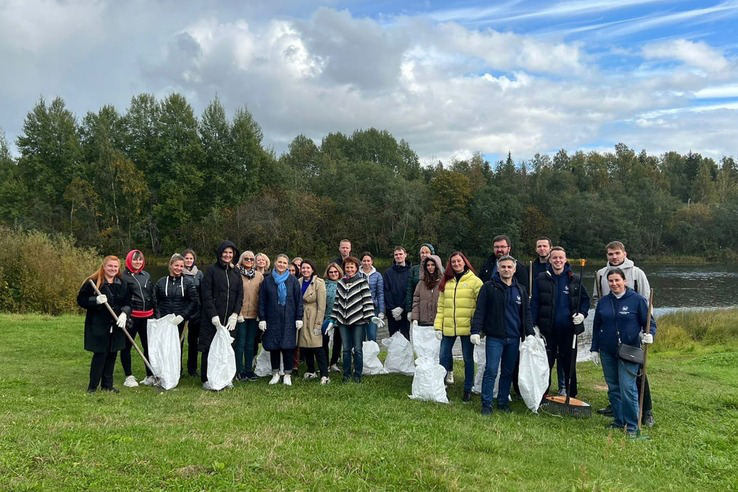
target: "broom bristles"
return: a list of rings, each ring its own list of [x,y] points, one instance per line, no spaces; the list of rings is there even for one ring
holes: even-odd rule
[[[582,418],[591,416],[591,406],[585,402],[575,398],[569,398],[567,403],[567,397],[563,396],[546,396],[541,406],[548,412],[566,416],[578,417]]]

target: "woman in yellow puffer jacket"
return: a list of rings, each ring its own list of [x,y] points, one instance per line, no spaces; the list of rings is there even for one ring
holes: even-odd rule
[[[439,358],[440,363],[447,371],[447,383],[451,382],[453,367],[452,349],[457,336],[461,338],[461,343],[465,369],[463,397],[464,402],[470,402],[474,376],[473,346],[470,340],[471,330],[471,322],[476,306],[477,297],[483,283],[476,275],[470,263],[463,253],[457,251],[450,255],[443,277],[439,285],[440,294],[434,326],[436,331],[436,336],[441,342]]]

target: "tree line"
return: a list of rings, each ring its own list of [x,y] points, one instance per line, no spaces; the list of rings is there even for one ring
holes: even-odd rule
[[[223,237],[258,250],[324,257],[334,254],[340,238],[350,238],[356,247],[388,255],[396,243],[414,250],[421,242],[431,242],[444,253],[459,249],[474,257],[490,254],[492,237],[504,233],[512,237],[514,252],[528,254],[537,236],[545,235],[567,248],[570,256],[600,257],[605,243],[618,238],[641,256],[681,254],[729,259],[738,248],[738,166],[730,155],[717,162],[698,153],[650,155],[618,143],[613,152],[557,152],[553,157],[537,154],[530,160],[515,162],[512,157],[492,164],[478,154],[469,159],[423,166],[409,144],[380,129],[357,130],[352,134],[330,133],[318,144],[304,135],[296,136],[281,156],[264,146],[262,129],[245,106],[229,118],[217,97],[198,116],[183,95],[174,93],[160,100],[148,93],[134,96],[124,114],[109,104],[78,119],[58,96],[48,104],[42,97],[28,113],[17,141],[18,157],[10,154],[5,138],[0,135],[0,222],[15,229],[70,235],[77,245],[108,252],[123,252],[134,247],[165,256],[186,246],[208,253]]]

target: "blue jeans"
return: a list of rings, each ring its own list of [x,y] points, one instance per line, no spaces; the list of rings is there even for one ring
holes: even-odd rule
[[[257,323],[256,319],[247,319],[243,322],[237,323],[235,333],[234,348],[236,363],[236,374],[240,376],[252,372],[253,368],[254,348],[254,344],[257,327]]]
[[[600,358],[605,379],[608,386],[608,397],[614,414],[614,426],[625,427],[628,432],[636,432],[638,428],[638,394],[636,384],[636,378],[640,365],[622,360],[615,354],[600,352]]]
[[[470,392],[473,386],[474,374],[473,345],[470,340],[470,336],[460,336],[465,369],[464,388],[464,392]],[[439,360],[440,364],[448,371],[453,371],[453,362],[452,349],[457,336],[444,336],[441,341],[440,347]]]
[[[481,398],[483,407],[492,407],[492,402],[495,380],[497,376],[498,366],[501,362],[497,401],[498,408],[505,408],[509,406],[509,397],[512,380],[512,376],[519,353],[519,338],[500,338],[488,336],[485,338],[486,358],[485,367],[482,384],[482,393]]]
[[[353,373],[354,377],[361,377],[363,369],[363,342],[367,325],[366,322],[362,324],[348,325],[338,325],[341,336],[343,352],[343,374],[344,378],[350,378],[352,374],[351,368],[352,350],[353,348],[353,355],[354,369]]]

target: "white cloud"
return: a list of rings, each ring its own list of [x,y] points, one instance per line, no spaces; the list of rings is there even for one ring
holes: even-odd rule
[[[704,70],[709,73],[714,72],[719,72],[727,68],[729,64],[725,57],[712,48],[704,42],[695,42],[684,39],[677,39],[659,43],[648,44],[643,47],[643,54],[646,59],[656,59],[677,60],[682,62],[687,65]]]

